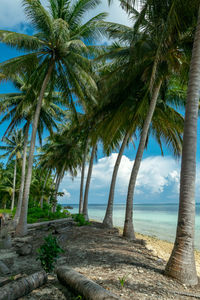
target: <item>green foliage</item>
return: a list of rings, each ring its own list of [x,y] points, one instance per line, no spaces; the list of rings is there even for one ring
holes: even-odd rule
[[[122,288],[123,288],[126,280],[126,276],[122,276],[124,277],[119,277],[119,280]]]
[[[43,245],[37,250],[38,254],[37,260],[40,260],[42,268],[47,272],[52,272],[54,268],[54,264],[59,256],[59,254],[64,252],[64,251],[59,245],[55,237],[52,237],[52,235],[50,235],[44,239],[45,241]]]
[[[76,223],[77,221],[77,225],[79,226],[83,226],[91,224],[87,221],[85,219],[83,214],[75,214],[71,216],[73,217],[71,218],[73,218]]]
[[[75,300],[82,300],[84,298],[80,295],[78,295],[78,296],[73,299]]]
[[[43,210],[41,207],[37,206],[31,207],[29,205],[28,214],[28,222],[29,224],[42,221],[45,221],[57,219],[66,218],[70,216],[70,213],[66,214],[66,211],[62,212],[61,209],[62,208],[58,206],[56,210],[56,212],[51,212],[51,207],[47,204],[45,203],[43,207]]]

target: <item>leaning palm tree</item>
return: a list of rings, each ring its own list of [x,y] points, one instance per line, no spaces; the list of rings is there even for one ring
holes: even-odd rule
[[[88,203],[89,189],[92,175],[93,165],[95,157],[97,150],[97,143],[96,141],[92,147],[92,149],[90,159],[88,170],[87,178],[85,186],[84,199],[83,204],[83,208],[82,213],[84,216],[85,220],[89,221],[88,210]]]
[[[200,75],[200,6],[199,9],[198,21],[194,41],[192,57],[190,68],[189,80],[188,85],[187,100],[185,116],[185,122],[183,140],[183,148],[181,170],[180,186],[179,211],[176,239],[172,253],[166,267],[165,273],[189,285],[196,285],[198,281],[195,263],[194,252],[195,211],[195,191],[196,169],[196,159],[197,137],[197,127],[199,103]],[[188,8],[189,10],[189,3]]]
[[[28,65],[33,71],[31,78],[33,87],[38,91],[38,100],[34,120],[32,126],[32,133],[27,174],[24,192],[23,211],[20,218],[20,226],[18,229],[18,235],[25,235],[27,232],[27,212],[34,152],[37,127],[44,94],[48,86],[52,88],[56,85],[65,94],[67,102],[73,105],[73,95],[76,95],[83,104],[83,99],[94,100],[97,88],[92,77],[91,62],[87,57],[89,50],[84,41],[89,42],[101,32],[103,25],[99,26],[99,21],[105,17],[105,14],[100,14],[85,23],[82,22],[84,14],[90,9],[99,4],[99,0],[78,0],[69,5],[69,1],[59,1],[57,0],[49,1],[49,10],[44,8],[39,0],[24,0],[23,3],[26,15],[31,21],[37,33],[32,36],[6,31],[0,31],[0,41],[12,46],[29,51],[29,53],[0,64],[1,71],[6,74],[11,74],[19,69],[22,70]]]
[[[64,127],[66,128],[49,138],[47,143],[40,149],[39,160],[39,165],[43,168],[50,169],[54,169],[56,174],[55,187],[53,194],[54,201],[56,205],[57,200],[57,196],[60,184],[63,177],[66,171],[70,174],[73,179],[77,175],[77,171],[80,167],[82,163],[82,151],[83,153],[82,145],[77,136],[72,134],[71,128],[71,124]]]
[[[10,77],[4,76],[7,80],[10,79],[18,91],[14,93],[0,94],[0,108],[3,115],[0,124],[2,124],[6,121],[11,120],[3,136],[12,132],[15,127],[22,123],[23,124],[24,138],[23,160],[22,164],[21,181],[18,200],[17,207],[14,219],[15,223],[17,224],[20,216],[25,180],[26,162],[28,141],[29,137],[29,130],[34,117],[35,108],[37,103],[36,98],[36,93],[33,89],[31,94],[29,90],[32,85],[27,83],[30,75],[27,71],[23,74],[14,74]],[[59,97],[59,93],[52,93],[51,98],[51,102],[47,93],[45,93],[39,118],[38,133],[40,144],[42,144],[42,134],[45,127],[52,135],[53,131],[53,128],[57,129],[57,125],[56,121],[61,121],[65,115],[65,114],[61,107],[57,104],[62,104],[62,98]]]
[[[7,152],[0,156],[3,157],[8,157],[8,161],[15,157],[14,171],[13,182],[12,196],[11,207],[11,211],[13,211],[15,202],[15,193],[16,183],[17,165],[17,161],[21,158],[21,154],[23,151],[24,143],[24,139],[23,135],[22,130],[21,130],[16,131],[15,129],[9,137],[5,137],[4,136],[3,141],[6,145],[4,146],[0,146],[0,150],[6,151]]]
[[[194,231],[195,209],[195,187],[196,165],[196,153],[197,131],[197,125],[199,102],[200,74],[200,20],[200,12],[199,1],[183,1],[174,0],[170,1],[171,7],[164,15],[168,15],[168,19],[171,27],[174,26],[179,29],[179,32],[186,33],[190,27],[194,28],[196,25],[196,34],[194,39],[192,59],[191,58],[187,98],[183,143],[183,149],[181,171],[179,207],[179,213],[176,239],[172,253],[166,268],[166,274],[171,276],[181,281],[186,284],[193,285],[197,284],[198,281],[196,271],[194,255]],[[169,1],[154,1],[152,4],[152,9],[156,8],[156,4],[160,5],[164,3],[168,5]],[[122,0],[121,3],[126,3],[128,7],[131,2],[136,2],[133,0]],[[164,31],[160,40],[162,42],[165,37],[166,31]],[[146,9],[148,9],[148,5],[150,1],[140,1],[146,4]],[[154,68],[154,73],[155,75],[156,68]]]

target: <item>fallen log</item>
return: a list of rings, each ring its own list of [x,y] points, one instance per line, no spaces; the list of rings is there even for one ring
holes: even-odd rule
[[[28,276],[9,283],[0,288],[0,300],[14,300],[24,296],[28,294],[33,290],[41,286],[47,282],[47,276],[46,272],[42,271],[41,271]]]
[[[30,224],[27,225],[28,230],[29,229],[34,229],[39,227],[53,225],[54,223],[57,224],[67,223],[71,223],[73,219],[71,218],[62,218],[64,219],[59,219],[53,220],[42,222]]]
[[[62,266],[57,268],[56,271],[58,279],[62,284],[68,287],[76,293],[81,295],[87,300],[114,300],[119,299],[123,300],[121,298],[106,290],[102,287],[93,281],[87,278],[81,274],[66,266]]]

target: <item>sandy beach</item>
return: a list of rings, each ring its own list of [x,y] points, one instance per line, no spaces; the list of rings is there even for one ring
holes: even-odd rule
[[[173,243],[171,243],[167,241],[158,239],[158,238],[145,235],[138,233],[136,233],[136,237],[140,239],[144,239],[147,243],[146,248],[151,251],[153,255],[157,256],[165,261],[168,261],[169,258],[173,248]],[[200,276],[200,251],[195,250],[195,254],[197,271],[198,276]]]

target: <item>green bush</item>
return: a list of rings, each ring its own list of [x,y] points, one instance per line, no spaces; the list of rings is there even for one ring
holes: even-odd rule
[[[36,259],[41,261],[40,262],[42,267],[46,272],[52,272],[55,266],[54,265],[56,261],[59,256],[59,254],[64,252],[64,251],[59,245],[56,239],[56,238],[51,235],[50,235],[44,239],[45,241],[43,245],[38,249],[37,250],[38,255]]]
[[[83,214],[76,214],[72,215],[72,216],[74,220],[74,221],[78,223],[77,225],[80,226],[88,225],[91,224],[87,221],[85,219]]]
[[[62,207],[63,206],[59,205],[58,206],[55,213],[53,213],[51,212],[51,208],[48,204],[44,203],[43,208],[42,208],[38,206],[30,207],[29,205],[28,214],[28,222],[29,224],[37,222],[52,220],[57,219],[70,217],[70,213],[66,214],[67,211],[61,211]]]

